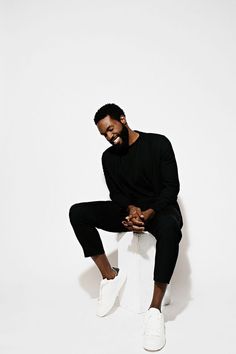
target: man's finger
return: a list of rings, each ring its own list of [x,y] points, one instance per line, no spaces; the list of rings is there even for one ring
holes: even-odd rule
[[[138,231],[144,231],[145,228],[144,227],[140,227],[133,225],[133,229],[135,232]]]
[[[130,221],[129,221],[125,220],[127,221],[122,221],[122,223],[126,226],[131,226],[134,224]]]
[[[144,222],[136,218],[132,218],[132,220],[133,224],[138,225],[144,225]]]
[[[126,216],[125,219],[127,220],[131,220],[129,219],[133,216],[128,215],[130,216]]]
[[[133,225],[128,225],[126,221],[122,221],[123,225],[130,231],[132,231],[138,233],[142,233],[145,229],[144,227],[140,227]]]

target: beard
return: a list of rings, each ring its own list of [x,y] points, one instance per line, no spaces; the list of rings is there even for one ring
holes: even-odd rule
[[[129,134],[128,130],[126,126],[122,124],[122,129],[120,133],[118,135],[122,140],[122,142],[113,145],[114,150],[118,152],[124,152],[128,150],[129,144]]]

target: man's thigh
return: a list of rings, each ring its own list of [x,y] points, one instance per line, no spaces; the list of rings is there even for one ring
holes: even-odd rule
[[[148,221],[147,221],[145,229],[153,234],[155,233],[155,234],[163,228],[163,229],[169,226],[173,226],[174,228],[181,229],[183,224],[182,219],[182,217],[178,211],[174,206],[170,205],[156,213],[153,218]]]
[[[85,223],[89,225],[106,231],[115,232],[120,232],[129,231],[123,226],[122,221],[126,216],[123,209],[116,205],[113,201],[108,200],[106,201],[98,201],[82,202],[75,205],[75,210],[77,209],[78,215],[78,221]]]

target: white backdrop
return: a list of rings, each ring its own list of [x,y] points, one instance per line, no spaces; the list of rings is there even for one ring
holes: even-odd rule
[[[235,240],[236,220],[234,212],[236,194],[235,185],[235,70],[236,54],[235,39],[236,31],[235,18],[236,2],[227,0],[171,1],[60,1],[50,0],[22,1],[1,1],[1,49],[2,55],[1,88],[4,104],[1,108],[1,214],[0,283],[2,290],[2,305],[17,310],[31,294],[38,294],[31,289],[55,286],[55,289],[74,285],[83,304],[89,306],[91,300],[86,289],[87,283],[95,281],[97,289],[100,276],[91,259],[86,259],[69,223],[69,209],[72,204],[82,201],[110,199],[102,172],[101,153],[110,145],[99,133],[93,121],[96,110],[106,103],[116,103],[124,110],[131,129],[164,134],[170,139],[174,149],[178,166],[180,182],[179,202],[184,219],[183,236],[174,276],[185,299],[184,309],[192,305],[189,300],[203,299],[199,309],[214,298],[216,308],[230,302],[230,317],[235,315],[234,299],[235,295]],[[100,232],[110,260],[115,261],[116,240],[112,233]],[[13,349],[19,353],[24,344],[15,333],[17,345]],[[8,353],[10,336],[6,335],[3,349]]]

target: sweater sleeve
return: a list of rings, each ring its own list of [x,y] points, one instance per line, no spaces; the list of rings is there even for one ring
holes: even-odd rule
[[[171,144],[168,138],[163,135],[163,141],[161,142],[160,153],[160,175],[161,179],[162,189],[159,195],[154,203],[151,203],[150,208],[154,209],[157,212],[170,204],[174,204],[177,200],[177,196],[180,189],[180,186],[178,174],[178,170],[174,152]]]
[[[110,172],[104,153],[102,155],[102,165],[106,183],[109,191],[110,193],[109,192],[110,199],[122,208],[124,208],[127,210],[128,205],[131,204],[131,203],[128,198],[124,195],[120,189],[115,180]]]

